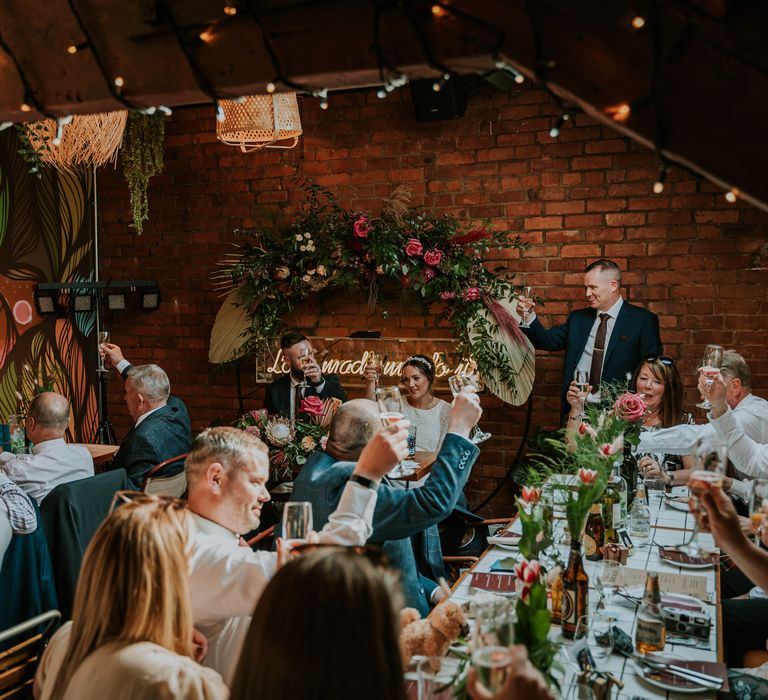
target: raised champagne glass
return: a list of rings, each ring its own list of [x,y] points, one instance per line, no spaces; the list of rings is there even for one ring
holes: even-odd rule
[[[678,550],[693,558],[700,558],[704,553],[698,541],[698,513],[700,506],[699,498],[706,491],[714,487],[722,487],[727,463],[727,452],[726,445],[717,436],[712,437],[703,437],[696,441],[694,452],[694,462],[688,485],[692,500],[691,514],[694,519],[692,536],[688,542],[678,547]]]
[[[714,380],[714,376],[719,372],[721,365],[723,353],[723,348],[718,345],[707,345],[704,354],[702,364],[700,368],[704,375],[707,388],[711,387]],[[707,395],[704,400],[696,404],[697,407],[707,410],[712,408]]]
[[[298,357],[301,370],[304,372],[310,367],[314,359],[312,350],[305,346],[300,352]],[[299,385],[302,389],[302,397],[306,393],[306,389],[310,386],[305,373],[302,381]]]
[[[763,520],[768,514],[768,479],[764,478],[755,478],[752,483],[750,503],[750,525],[755,538],[755,542],[759,547],[763,526]]]
[[[309,502],[288,502],[284,505],[282,521],[282,544],[286,555],[290,556],[290,552],[299,545],[307,542],[309,533],[312,529],[312,521],[313,517],[312,504]]]
[[[375,352],[370,352],[366,359],[366,364],[376,372],[375,388],[378,388],[380,378],[383,372],[384,366],[384,357],[381,353]]]
[[[574,372],[574,381],[581,395],[580,400],[580,412],[579,416],[582,420],[585,418],[584,407],[585,402],[589,388],[589,371],[577,369]]]
[[[110,331],[102,330],[98,332],[98,363],[97,372],[102,373],[107,373],[110,371],[105,367],[103,351],[101,346],[110,342]]]
[[[403,407],[401,394],[398,386],[387,386],[385,387],[378,387],[375,391],[375,398],[380,411],[380,419],[384,427],[388,427],[395,424],[403,418]],[[388,474],[392,478],[401,478],[410,474],[413,471],[408,469],[401,462]]]
[[[463,363],[464,370],[455,374],[450,376],[448,380],[449,386],[454,397],[466,386],[474,387],[478,393],[484,389],[484,383],[477,370],[477,365],[472,359]],[[477,444],[481,443],[491,438],[492,434],[482,430],[477,424],[473,429],[470,439],[472,443]]]

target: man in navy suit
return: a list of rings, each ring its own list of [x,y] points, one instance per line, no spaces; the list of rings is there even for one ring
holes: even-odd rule
[[[271,414],[279,414],[293,419],[302,399],[309,396],[318,396],[322,399],[334,397],[346,402],[347,397],[340,385],[338,377],[334,375],[322,375],[321,369],[316,360],[311,342],[303,334],[292,330],[281,337],[280,344],[283,356],[290,366],[290,372],[267,385],[265,391],[264,408]],[[306,359],[302,361],[302,355],[306,355]]]
[[[644,358],[662,354],[658,317],[651,312],[624,301],[621,294],[621,270],[612,260],[600,259],[590,264],[586,269],[584,277],[585,292],[590,308],[571,312],[564,324],[547,329],[538,320],[531,300],[522,299],[517,305],[517,311],[523,319],[522,330],[536,348],[551,351],[565,350],[564,372],[561,387],[561,415],[565,415],[569,409],[565,396],[577,368],[589,372],[592,392],[587,399],[591,401],[600,401],[599,386],[601,382],[623,381]]]
[[[461,493],[480,450],[468,438],[470,431],[477,423],[482,413],[477,393],[466,387],[454,400],[450,415],[447,433],[429,477],[423,486],[407,490],[386,478],[380,484],[373,519],[373,532],[369,541],[383,546],[393,568],[400,569],[406,605],[417,608],[423,615],[429,611],[431,603],[437,602],[432,595],[437,586],[435,581],[445,574],[437,524],[449,516]],[[380,428],[379,410],[374,402],[366,399],[355,399],[340,407],[334,417],[325,452],[315,452],[303,467],[295,481],[291,500],[311,502],[313,507],[313,523],[316,528],[323,525],[336,507],[348,479],[364,447]]]

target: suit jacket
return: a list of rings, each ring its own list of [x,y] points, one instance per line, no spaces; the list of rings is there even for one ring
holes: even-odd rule
[[[290,374],[286,374],[266,386],[265,393],[264,408],[271,414],[279,414],[289,417],[290,411],[290,401],[291,383]],[[347,395],[341,387],[337,375],[322,375],[325,383],[319,393],[310,381],[310,385],[305,391],[304,396],[318,396],[323,399],[335,397],[343,401],[347,401]]]
[[[479,452],[478,448],[463,437],[449,433],[445,438],[429,477],[423,486],[406,490],[384,479],[379,488],[373,519],[373,531],[370,541],[381,544],[389,557],[391,566],[400,570],[406,605],[417,608],[424,616],[429,610],[429,605],[420,581],[419,569],[410,536],[423,534],[428,541],[423,550],[428,566],[428,575],[433,576],[443,570],[442,554],[436,525],[450,514],[467,480]],[[295,481],[291,500],[312,502],[313,508],[313,525],[315,529],[321,528],[335,509],[348,479],[355,467],[354,462],[335,462],[333,456],[318,451],[306,462]]]
[[[602,381],[623,381],[627,372],[631,373],[646,356],[662,354],[658,317],[654,313],[625,301],[622,305],[613,327],[603,364]],[[561,415],[565,414],[569,409],[565,396],[577,365],[584,351],[590,332],[598,313],[596,309],[589,308],[571,312],[564,324],[546,329],[536,317],[529,328],[521,328],[537,349],[553,351],[565,350],[564,372],[561,387]]]
[[[132,487],[140,490],[145,475],[154,466],[170,458],[189,451],[191,444],[191,432],[189,418],[183,403],[177,398],[173,405],[169,403],[154,412],[127,433],[112,461],[110,469],[125,469]],[[183,462],[168,466],[161,476],[168,476],[176,473],[183,468]]]

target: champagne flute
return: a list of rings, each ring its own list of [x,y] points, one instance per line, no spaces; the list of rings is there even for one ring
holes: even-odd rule
[[[764,517],[768,514],[768,479],[764,478],[755,478],[752,483],[750,503],[750,524],[755,537],[755,542],[759,547],[760,543]]]
[[[469,360],[463,363],[465,370],[449,377],[448,382],[453,396],[455,397],[466,385],[475,388],[478,392],[482,391],[484,387],[484,383],[477,370],[477,366],[474,360]],[[481,443],[492,437],[491,433],[484,431],[477,425],[473,429],[470,439],[472,443],[477,444]]]
[[[530,286],[523,286],[520,293],[519,297],[521,298],[524,308],[523,321],[525,321],[534,305],[533,294],[534,287]]]
[[[706,385],[711,388],[715,376],[718,372],[721,366],[723,352],[723,348],[718,345],[707,345],[704,354],[701,368],[699,369],[704,373]],[[707,410],[712,409],[707,395],[704,400],[696,404],[697,407]]]
[[[301,350],[298,357],[300,366],[303,373],[307,370],[312,363],[313,355],[311,348],[305,346]],[[302,396],[303,396],[306,390],[310,386],[305,374],[302,381],[299,385],[303,389]]]
[[[481,646],[472,652],[472,665],[475,669],[479,681],[490,693],[495,694],[503,684],[508,672],[512,659],[511,653],[506,646]]]
[[[579,417],[583,420],[585,417],[584,410],[584,406],[587,394],[589,390],[589,371],[577,369],[574,372],[574,380],[580,393],[584,396],[581,397],[581,407]]]
[[[375,352],[370,352],[366,360],[366,364],[376,372],[375,388],[378,388],[379,380],[384,368],[384,357],[381,353]]]
[[[102,330],[98,332],[98,363],[97,372],[102,373],[108,373],[109,370],[105,367],[103,354],[101,348],[102,345],[110,342],[110,331]]]
[[[689,480],[689,488],[693,503],[691,513],[694,519],[693,531],[690,540],[677,548],[684,553],[693,558],[700,558],[704,553],[698,541],[698,511],[700,506],[699,498],[703,492],[713,487],[722,487],[727,463],[726,445],[716,437],[703,437],[696,441],[694,452],[694,464]]]
[[[284,506],[282,521],[282,542],[286,555],[290,556],[290,552],[297,546],[306,542],[309,534],[312,528],[312,504],[309,502],[294,502],[288,501]]]
[[[380,419],[384,427],[388,427],[395,424],[403,418],[403,405],[400,391],[397,386],[388,386],[386,387],[378,387],[375,391],[375,396],[380,412]],[[401,461],[390,473],[390,477],[395,478],[400,478],[407,475],[412,472],[404,467]]]

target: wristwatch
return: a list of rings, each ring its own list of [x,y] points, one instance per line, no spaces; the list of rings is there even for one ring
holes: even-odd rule
[[[349,477],[348,481],[357,483],[367,488],[371,489],[375,491],[379,489],[379,482],[373,480],[354,473]]]

